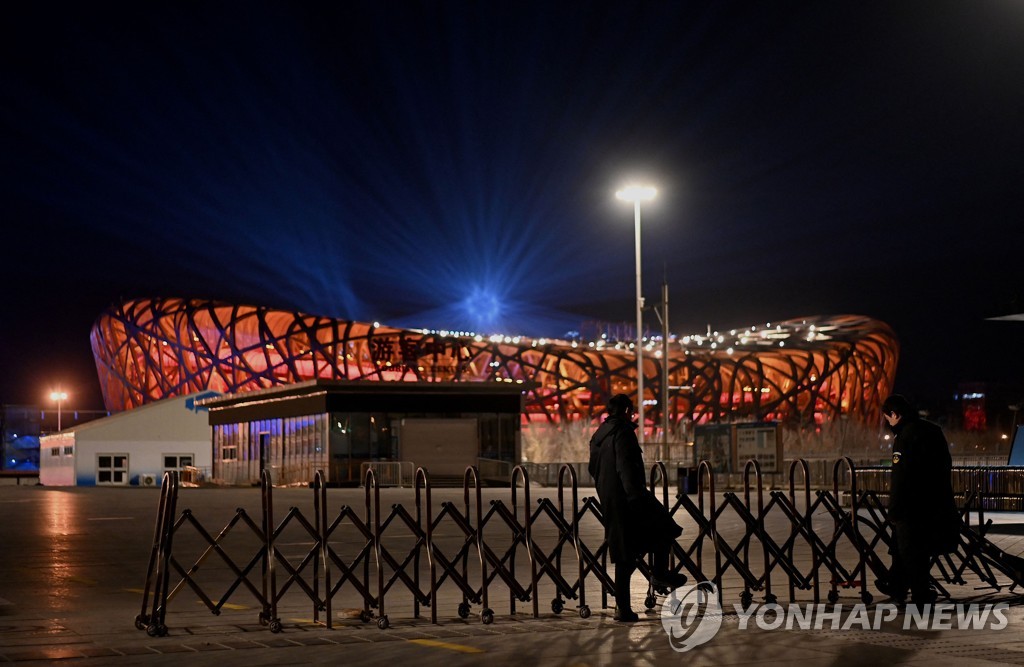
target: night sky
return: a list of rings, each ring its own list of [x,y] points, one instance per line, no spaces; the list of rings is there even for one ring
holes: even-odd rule
[[[896,388],[921,400],[948,400],[964,380],[1024,385],[1024,322],[992,322],[984,318],[1021,312],[1024,191],[1024,1],[952,2],[410,2],[24,2],[6,5],[0,23],[3,248],[0,403],[45,404],[50,387],[63,384],[77,409],[103,407],[87,336],[101,310],[123,299],[150,296],[203,297],[402,326],[561,336],[588,320],[631,321],[634,316],[633,209],[614,198],[615,190],[634,178],[656,184],[660,197],[643,211],[645,296],[654,304],[668,276],[672,330],[680,335],[821,314],[859,313],[891,324],[904,346]]]

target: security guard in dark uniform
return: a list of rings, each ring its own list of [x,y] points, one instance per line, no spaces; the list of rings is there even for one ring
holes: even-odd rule
[[[935,555],[952,551],[958,542],[960,520],[956,509],[951,482],[951,458],[948,444],[939,425],[921,418],[918,412],[904,396],[895,393],[882,404],[883,418],[894,434],[888,515],[892,523],[895,542],[891,549],[892,561],[888,579],[877,583],[880,590],[894,599],[902,600],[909,590],[912,602],[919,605],[933,603],[937,595],[930,585],[931,560]]]

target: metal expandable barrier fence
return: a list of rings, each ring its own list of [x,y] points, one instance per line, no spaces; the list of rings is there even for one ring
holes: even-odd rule
[[[579,617],[588,619],[587,582],[600,589],[602,609],[615,589],[604,533],[588,542],[581,537],[580,526],[603,527],[605,520],[598,498],[580,497],[576,469],[568,464],[559,471],[555,501],[544,496],[531,504],[531,484],[526,467],[516,466],[511,472],[509,505],[497,498],[483,506],[480,472],[474,465],[465,469],[462,504],[444,501],[436,511],[429,473],[421,466],[414,474],[415,507],[411,512],[399,503],[382,509],[379,483],[373,468],[363,472],[364,506],[358,509],[343,504],[335,515],[329,514],[326,477],[318,470],[312,484],[312,518],[294,506],[276,521],[270,473],[262,472],[260,516],[253,518],[241,507],[214,537],[188,508],[177,513],[180,483],[175,473],[164,474],[141,610],[134,625],[152,636],[165,636],[168,603],[190,589],[212,614],[220,614],[235,599],[245,595],[259,610],[258,621],[275,633],[283,630],[278,608],[287,594],[311,605],[314,622],[333,628],[335,608],[345,596],[358,600],[354,618],[386,628],[394,599],[411,601],[415,619],[429,606],[431,623],[438,623],[438,592],[443,586],[457,588],[457,616],[468,619],[475,604],[482,624],[495,622],[490,593],[496,584],[508,590],[510,615],[516,613],[516,604],[530,602],[532,617],[539,617],[541,591],[554,591],[550,611],[561,614],[568,600],[576,600]],[[835,604],[841,588],[855,590],[866,604],[874,598],[867,585],[869,573],[884,579],[893,530],[877,490],[858,486],[859,470],[848,457],[832,465],[832,488],[811,492],[807,461],[795,460],[789,468],[788,490],[768,490],[756,460],[744,466],[742,493],[715,493],[715,474],[707,462],[699,463],[695,498],[683,493],[670,502],[665,465],[659,462],[650,469],[650,489],[686,532],[671,545],[670,571],[688,576],[695,582],[712,581],[723,596],[725,576],[743,586],[738,598],[745,608],[759,592],[767,604],[777,601],[780,584],[785,584],[791,602],[804,590],[818,603],[823,593]],[[1004,553],[985,537],[984,495],[975,490],[964,496],[960,509],[963,521],[958,549],[933,559],[932,579],[940,595],[951,596],[943,584],[963,585],[968,572],[994,591],[1024,585],[1024,559]],[[210,559],[222,563],[220,579],[204,580]],[[651,580],[653,558],[649,554],[637,564],[640,572]],[[200,543],[202,551],[193,560],[180,545]],[[649,586],[645,606],[656,606],[655,592]],[[974,510],[978,511],[978,526],[969,525]],[[714,549],[713,562],[705,558],[706,549]]]

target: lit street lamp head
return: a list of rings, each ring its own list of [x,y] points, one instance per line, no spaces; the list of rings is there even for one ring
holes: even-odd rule
[[[51,400],[57,401],[57,429],[59,433],[62,430],[61,425],[61,403],[68,398],[68,394],[66,392],[57,390],[59,391],[51,391],[50,396]]]
[[[652,186],[630,185],[616,192],[616,197],[621,200],[635,203],[638,202],[650,201],[656,196],[657,190]]]

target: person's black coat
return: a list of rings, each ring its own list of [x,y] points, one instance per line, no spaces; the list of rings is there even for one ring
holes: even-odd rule
[[[951,458],[948,444],[940,427],[932,422],[910,415],[904,417],[894,430],[896,436],[893,443],[892,472],[888,513],[893,522],[900,522],[910,530],[920,545],[932,553],[946,552],[959,530],[960,519],[956,507],[951,484]]]
[[[604,518],[610,557],[613,563],[626,562],[650,550],[657,542],[676,538],[682,531],[646,486],[645,468],[639,443],[634,430],[638,426],[626,418],[610,417],[597,429],[590,442],[590,454],[589,471],[594,479]]]

